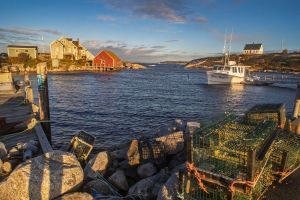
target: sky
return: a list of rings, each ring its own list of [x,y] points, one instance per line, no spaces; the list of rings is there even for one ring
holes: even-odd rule
[[[0,52],[6,52],[6,45],[38,45],[40,52],[49,52],[49,44],[54,40],[62,36],[70,37],[75,40],[79,39],[81,43],[95,55],[99,51],[105,49],[112,50],[124,60],[140,62],[154,62],[170,60],[189,60],[206,56],[220,55],[223,51],[225,31],[229,40],[232,31],[232,40],[230,48],[232,52],[241,52],[246,43],[263,43],[265,51],[276,51],[285,48],[292,50],[300,50],[300,1],[296,0],[196,0],[50,0],[46,1],[38,0],[0,0]]]

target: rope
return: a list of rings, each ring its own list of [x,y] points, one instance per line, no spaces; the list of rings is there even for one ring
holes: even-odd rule
[[[202,179],[204,179],[206,176],[204,174],[200,174],[198,171],[197,167],[193,164],[195,163],[187,163],[186,166],[188,171],[193,174],[196,179],[199,186],[204,192],[208,194],[209,193],[205,185],[203,184]]]
[[[181,193],[177,192],[177,197],[182,200],[184,200],[184,193]]]
[[[229,190],[233,193],[235,192],[234,185],[237,184],[242,184],[246,185],[250,187],[254,187],[255,183],[251,181],[239,180],[234,180],[234,182],[233,180],[229,186]]]

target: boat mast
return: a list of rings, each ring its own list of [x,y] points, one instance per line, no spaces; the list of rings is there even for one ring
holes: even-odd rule
[[[227,39],[227,29],[225,29],[224,45],[223,49],[224,59],[224,68],[225,68],[227,61],[226,62],[227,57],[226,53],[227,55],[226,51]]]
[[[230,58],[231,44],[233,36],[233,28],[232,28],[230,40],[228,50],[228,63],[229,65]]]

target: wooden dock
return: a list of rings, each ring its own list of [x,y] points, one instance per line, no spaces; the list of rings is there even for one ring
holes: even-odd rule
[[[36,113],[34,113],[32,107],[34,106],[30,103],[25,103],[23,93],[20,91],[16,93],[12,92],[0,93],[0,142],[4,143],[7,149],[14,147],[18,143],[24,143],[34,140],[39,142],[43,152],[53,151],[49,143],[41,126],[36,119]]]

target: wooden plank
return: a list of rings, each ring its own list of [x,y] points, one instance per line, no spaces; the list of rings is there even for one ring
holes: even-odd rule
[[[36,124],[35,128],[34,128],[39,141],[42,148],[43,153],[52,152],[53,150],[47,138],[41,125],[41,124],[37,123],[39,124]]]

